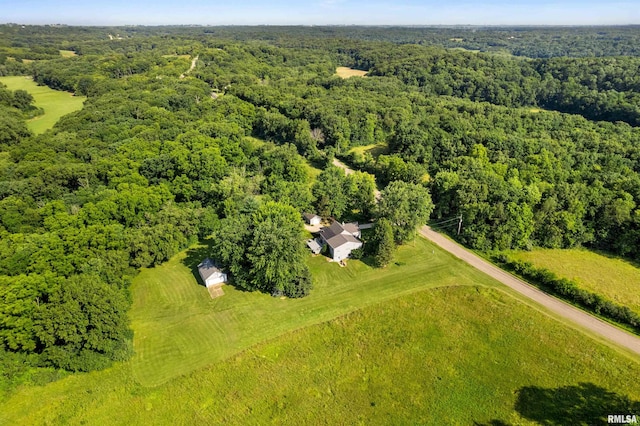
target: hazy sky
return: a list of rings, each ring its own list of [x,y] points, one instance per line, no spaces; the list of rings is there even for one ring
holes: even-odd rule
[[[37,0],[0,0],[0,23],[12,22],[26,24],[60,23],[73,25],[168,24],[208,24],[213,25],[276,24],[316,24],[369,24],[378,25],[393,24],[416,25],[464,24],[489,25],[512,24],[640,24],[640,0],[615,0],[611,1],[577,0],[552,1],[548,0],[397,0],[296,0],[247,1],[239,0],[211,1],[189,0],[172,1],[160,0],[151,1],[95,0],[42,1]]]

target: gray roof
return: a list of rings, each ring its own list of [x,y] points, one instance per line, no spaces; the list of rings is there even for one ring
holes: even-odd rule
[[[347,223],[343,225],[344,230],[352,234],[355,234],[361,231],[357,222],[352,222],[354,223]]]
[[[328,240],[334,237],[343,233],[344,229],[340,223],[336,221],[332,221],[334,222],[328,227],[325,227],[320,230],[320,233],[323,238],[328,242]]]
[[[361,241],[352,235],[348,234],[340,234],[332,237],[326,240],[327,244],[334,249],[339,247],[350,242],[355,243],[360,243]]]
[[[209,258],[205,258],[198,266],[198,270],[202,280],[206,282],[207,279],[213,275],[221,272],[221,271],[213,260]]]

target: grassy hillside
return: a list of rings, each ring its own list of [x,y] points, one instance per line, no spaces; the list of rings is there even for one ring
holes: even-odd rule
[[[382,270],[373,268],[360,261],[351,261],[343,268],[321,256],[310,258],[310,265],[316,284],[310,296],[298,300],[278,299],[265,294],[244,292],[224,285],[225,296],[212,300],[204,287],[196,281],[196,266],[208,253],[206,247],[182,253],[160,267],[144,270],[136,279],[132,288],[134,303],[131,313],[132,325],[135,332],[134,345],[136,354],[132,362],[133,371],[137,380],[144,385],[152,386],[220,360],[265,340],[276,337],[288,331],[323,322],[368,305],[427,288],[452,285],[495,285],[494,281],[480,274],[420,237],[412,244],[399,248],[395,263]]]
[[[510,253],[514,258],[530,262],[536,266],[545,268],[554,272],[556,275],[574,280],[584,289],[600,294],[617,303],[628,307],[635,311],[640,313],[640,268],[633,264],[621,258],[606,256],[592,251],[576,249],[568,250],[537,249],[529,252],[516,252]]]
[[[467,286],[424,290],[354,312],[331,321],[283,335],[223,361],[212,362],[209,367],[148,389],[136,383],[127,364],[107,371],[76,375],[46,386],[21,389],[0,406],[0,423],[9,424],[258,424],[597,424],[609,413],[638,411],[640,398],[640,362],[623,356],[520,302],[497,289]]]
[[[46,86],[39,86],[28,77],[20,76],[12,76],[10,77],[0,77],[0,82],[4,84],[11,90],[25,90],[31,94],[35,100],[35,105],[44,109],[45,114],[27,121],[27,125],[31,131],[37,134],[43,133],[47,130],[53,127],[60,117],[78,110],[82,108],[83,103],[86,98],[81,96],[74,96],[67,92],[53,90]]]

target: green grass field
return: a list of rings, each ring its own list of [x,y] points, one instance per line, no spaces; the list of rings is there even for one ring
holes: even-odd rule
[[[396,262],[383,270],[373,268],[360,261],[351,260],[346,268],[327,262],[325,257],[318,256],[310,259],[310,266],[315,278],[315,286],[310,296],[298,300],[278,299],[265,294],[244,292],[224,285],[225,296],[212,300],[204,287],[196,281],[195,265],[207,255],[206,247],[185,252],[159,267],[145,270],[135,279],[132,289],[134,304],[131,311],[132,327],[135,331],[134,346],[136,354],[131,364],[137,380],[144,385],[153,386],[225,358],[264,340],[273,338],[289,331],[328,320],[368,305],[427,288],[452,285],[495,285],[494,281],[475,272],[422,238],[418,238],[414,243],[400,248],[397,254]]]
[[[365,152],[370,153],[376,159],[380,154],[384,154],[388,153],[388,147],[386,143],[379,143],[375,144],[361,146],[357,146],[350,149],[348,153],[355,153],[360,156],[364,156]]]
[[[22,76],[12,76],[10,77],[0,77],[0,82],[4,84],[11,90],[26,90],[34,97],[36,106],[44,109],[45,114],[27,121],[27,125],[32,132],[36,134],[40,134],[53,127],[62,116],[81,109],[86,97],[78,96],[74,96],[67,92],[53,90],[46,86],[39,86],[30,78]]]
[[[584,289],[600,294],[617,303],[626,306],[635,311],[640,313],[640,268],[624,259],[613,257],[582,249],[538,249],[528,252],[518,252],[510,253],[514,258],[530,262],[536,266],[545,268],[552,271],[559,276],[574,280]]]
[[[22,387],[0,405],[0,423],[16,425],[55,424],[236,424],[487,424],[602,424],[607,414],[640,408],[640,362],[625,356],[531,308],[494,287],[456,286],[414,292],[384,303],[375,304],[324,323],[292,332],[252,347],[223,361],[207,355],[209,366],[155,387],[144,387],[136,383],[129,364],[121,364],[106,371],[74,375],[43,387]],[[260,322],[266,338],[271,327],[267,319]],[[183,317],[185,327],[190,324],[187,311]]]
[[[77,56],[76,52],[69,50],[60,50],[60,54],[62,57],[69,58]]]

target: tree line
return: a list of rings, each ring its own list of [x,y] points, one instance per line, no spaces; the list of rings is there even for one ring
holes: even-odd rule
[[[635,58],[563,59],[532,61],[398,43],[399,32],[377,33],[373,40],[312,36],[296,39],[297,28],[214,30],[126,28],[122,40],[107,40],[103,29],[29,28],[17,39],[26,50],[54,33],[47,47],[72,48],[79,57],[43,59],[22,66],[41,84],[89,96],[82,110],[62,118],[51,131],[33,137],[24,122],[32,105],[27,95],[0,90],[0,345],[14,365],[51,366],[72,370],[92,370],[131,355],[131,340],[126,313],[130,306],[129,285],[138,268],[158,265],[199,239],[213,236],[212,256],[223,262],[239,287],[292,297],[307,295],[313,286],[302,245],[300,212],[313,210],[340,220],[376,220],[378,225],[364,247],[380,267],[391,261],[395,245],[408,241],[425,220],[463,215],[462,242],[481,250],[508,248],[594,246],[635,259],[640,258],[640,132],[633,125],[637,110],[618,110],[636,102]],[[367,67],[369,77],[343,80],[333,74],[337,65]],[[336,156],[361,170],[348,176],[330,164]],[[191,64],[182,54],[200,55],[195,70],[185,79],[178,78]],[[2,33],[3,47],[21,28]],[[562,110],[576,107],[579,115],[544,110],[540,107]],[[540,104],[541,99],[569,102],[565,105]],[[382,199],[375,204],[376,185],[380,185]],[[2,70],[17,63],[14,59],[5,59]],[[376,153],[368,149],[375,144],[383,148]],[[322,170],[314,177],[310,164]]]

